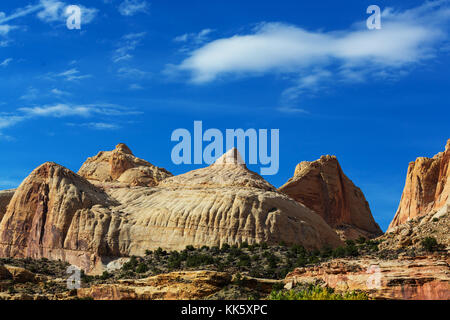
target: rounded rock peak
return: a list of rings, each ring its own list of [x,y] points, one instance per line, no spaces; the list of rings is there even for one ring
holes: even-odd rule
[[[237,148],[234,147],[225,153],[214,162],[214,165],[221,165],[228,164],[237,165],[241,165],[245,166],[245,163],[240,154]]]
[[[448,139],[447,142],[445,149],[445,151],[446,151],[450,150],[450,139]]]
[[[132,151],[131,150],[127,145],[123,143],[120,143],[116,146],[115,151],[116,151],[127,154],[133,155]]]

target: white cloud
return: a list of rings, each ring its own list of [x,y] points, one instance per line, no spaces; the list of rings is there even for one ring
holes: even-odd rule
[[[149,75],[149,72],[143,71],[139,69],[135,68],[123,67],[117,70],[118,75],[121,77],[134,79],[138,79],[146,77]]]
[[[131,54],[142,41],[146,34],[146,32],[142,32],[140,33],[133,33],[123,36],[118,45],[118,48],[114,52],[112,60],[115,63],[122,61],[129,60],[134,57]]]
[[[7,67],[13,59],[12,58],[8,58],[4,60],[2,60],[4,61],[0,63],[0,67]]]
[[[82,123],[80,124],[73,123],[69,123],[66,125],[73,126],[86,127],[91,129],[98,130],[115,130],[120,128],[120,126],[116,124],[112,123],[98,122],[90,122],[86,123]]]
[[[68,16],[65,10],[70,4],[68,3],[56,0],[41,0],[42,10],[37,13],[37,17],[42,21],[47,23],[58,22],[65,22]],[[81,24],[88,24],[92,22],[98,13],[98,9],[94,8],[88,8],[82,5],[77,4],[81,10]]]
[[[116,116],[131,115],[138,114],[137,112],[128,110],[122,107],[110,104],[101,104],[79,105],[71,105],[65,104],[59,103],[61,104],[50,105],[31,107],[19,108],[18,110],[26,117],[53,117],[57,118],[73,116],[90,117],[96,115],[112,116]]]
[[[67,96],[71,94],[67,92],[66,92],[56,88],[55,88],[51,90],[51,93],[58,96]]]
[[[197,44],[203,43],[208,40],[208,35],[214,31],[211,29],[204,29],[197,33],[188,33],[175,37],[174,40],[176,42],[186,42],[191,41]]]
[[[119,6],[119,13],[125,16],[132,16],[136,14],[141,12],[144,13],[148,13],[149,5],[146,0],[124,0]]]
[[[307,90],[317,88],[326,83],[334,83],[344,81],[363,81],[374,76],[381,78],[406,71],[410,67],[433,57],[439,45],[448,38],[448,29],[450,17],[449,0],[440,1],[427,2],[421,6],[401,12],[387,9],[382,12],[382,30],[367,30],[364,21],[356,23],[349,29],[325,32],[319,31],[310,31],[297,26],[280,23],[262,23],[247,34],[240,34],[227,38],[217,39],[189,52],[187,57],[178,65],[168,65],[166,72],[170,74],[188,73],[191,82],[199,84],[211,82],[221,78],[233,76],[246,77],[274,74],[287,75],[295,83],[283,93],[284,98],[296,99]],[[189,35],[182,35],[176,41],[187,41]]]
[[[85,79],[90,78],[93,76],[89,74],[81,74],[79,70],[76,68],[72,68],[59,73],[53,73],[53,72],[45,74],[43,77],[51,80],[62,79],[66,81],[77,81]]]
[[[58,104],[38,106],[18,108],[14,113],[0,113],[0,130],[4,129],[9,128],[21,122],[38,118],[63,118],[76,117],[84,119],[93,119],[94,121],[85,122],[77,124],[79,126],[88,127],[100,130],[108,130],[120,128],[116,124],[104,122],[105,118],[129,116],[139,115],[143,113],[113,104],[96,104],[78,105],[59,103]],[[13,138],[5,135],[0,131],[0,138],[7,140],[12,140]],[[95,122],[96,118],[101,118],[102,121]]]
[[[130,90],[142,90],[144,89],[140,84],[132,83],[134,84],[130,84],[129,87]]]
[[[40,20],[47,23],[59,22],[63,23],[67,19],[67,15],[65,9],[69,4],[65,2],[56,0],[40,0],[38,4],[25,6],[25,7],[16,9],[13,13],[8,16],[3,12],[0,12],[0,35],[5,36],[12,30],[19,28],[15,25],[5,24],[8,22],[28,15],[37,12],[36,16]],[[99,11],[94,8],[88,8],[82,5],[77,5],[80,7],[82,16],[82,24],[87,24],[93,21]]]
[[[8,128],[9,127],[13,126],[18,123],[24,120],[24,116],[19,115],[5,114],[0,113],[0,129]]]
[[[21,96],[20,99],[23,100],[34,100],[38,98],[39,96],[39,90],[33,87],[29,87],[26,92],[26,93]]]

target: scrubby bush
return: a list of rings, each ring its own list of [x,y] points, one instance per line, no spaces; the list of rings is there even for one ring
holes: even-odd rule
[[[433,252],[439,249],[439,245],[437,241],[434,237],[425,237],[421,242],[422,248],[427,251],[429,252]]]
[[[320,286],[313,286],[313,285],[305,289],[294,289],[286,291],[285,290],[277,291],[276,290],[272,291],[269,297],[269,300],[370,300],[366,293],[354,291],[342,293],[337,293],[331,288],[324,288]]]

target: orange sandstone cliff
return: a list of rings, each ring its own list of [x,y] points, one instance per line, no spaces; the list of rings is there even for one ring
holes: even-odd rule
[[[432,158],[420,157],[409,164],[405,185],[398,209],[389,227],[388,231],[410,220],[439,210],[450,205],[450,139],[446,143],[445,151],[437,154]]]

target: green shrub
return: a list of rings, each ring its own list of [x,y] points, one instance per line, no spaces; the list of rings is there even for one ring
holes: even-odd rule
[[[429,252],[433,252],[439,249],[439,245],[437,241],[434,237],[425,237],[421,242],[423,249]]]
[[[366,293],[354,291],[342,293],[335,293],[333,289],[329,288],[323,288],[320,286],[311,286],[305,289],[294,289],[286,291],[285,290],[279,291],[276,290],[272,291],[269,297],[269,300],[370,300]]]
[[[195,250],[194,246],[191,245],[187,245],[189,246],[186,246],[186,250],[189,251],[194,251]]]
[[[240,244],[240,248],[248,248],[249,247],[248,242],[245,241]]]
[[[146,264],[142,263],[141,263],[137,266],[136,271],[138,273],[144,273],[148,271],[148,268]]]

